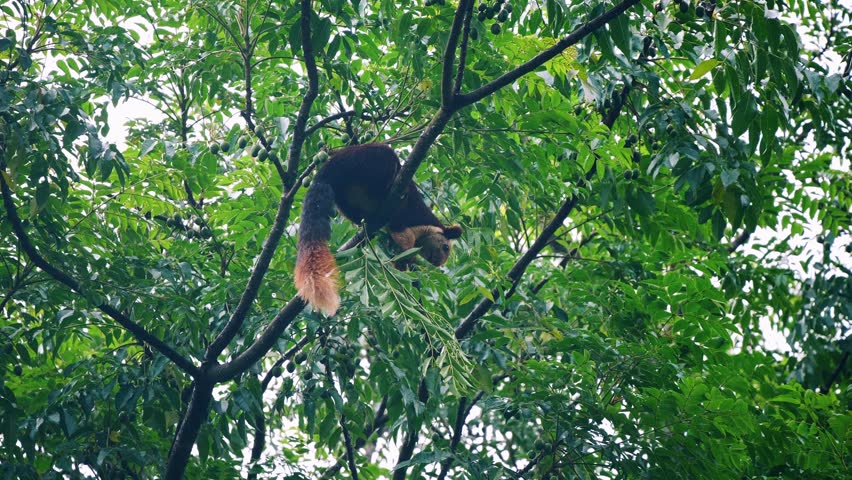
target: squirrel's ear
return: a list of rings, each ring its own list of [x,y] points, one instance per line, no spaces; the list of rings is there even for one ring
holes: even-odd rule
[[[463,230],[461,226],[457,225],[454,225],[444,228],[443,232],[444,236],[448,239],[456,239],[461,237]]]

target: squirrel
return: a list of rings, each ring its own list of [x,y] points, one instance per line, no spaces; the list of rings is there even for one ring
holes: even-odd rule
[[[331,218],[335,205],[344,216],[356,224],[366,220],[369,224],[385,200],[395,177],[401,167],[399,158],[391,147],[385,144],[366,144],[347,147],[334,151],[327,162],[316,175],[304,199],[299,233],[295,280],[299,296],[315,310],[332,317],[339,307],[338,278],[337,265],[328,245],[331,234]],[[410,181],[398,207],[387,226],[393,240],[403,250],[420,247],[419,254],[434,266],[441,266],[448,260],[453,240],[459,238],[464,230],[458,225],[444,226],[425,203],[414,182]]]

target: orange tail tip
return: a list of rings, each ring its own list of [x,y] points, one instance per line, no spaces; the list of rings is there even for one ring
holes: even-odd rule
[[[338,272],[335,260],[327,245],[321,242],[313,242],[305,245],[300,249],[295,270],[295,283],[300,297],[304,300],[315,310],[329,316],[334,315],[339,307],[340,301],[338,290]]]

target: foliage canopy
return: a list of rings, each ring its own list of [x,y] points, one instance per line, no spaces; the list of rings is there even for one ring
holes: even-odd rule
[[[258,478],[359,478],[845,478],[850,460],[850,246],[852,102],[852,13],[839,1],[701,1],[475,1],[237,1],[15,0],[0,5],[0,290],[0,478]],[[397,253],[373,224],[361,227],[335,219],[332,240],[345,276],[342,311],[330,319],[305,310],[292,285],[299,207],[311,174],[330,148],[373,141],[390,143],[407,160],[395,188],[414,178],[441,218],[462,223],[466,231],[446,268],[398,272],[390,266]],[[118,126],[114,107],[135,103],[155,112]]]

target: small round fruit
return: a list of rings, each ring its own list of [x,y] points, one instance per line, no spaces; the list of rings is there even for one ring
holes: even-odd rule
[[[296,368],[296,364],[292,362],[288,362],[286,365],[286,368],[287,372],[292,373],[294,372]]]
[[[685,1],[681,1],[679,5],[679,9],[681,13],[688,13],[690,5],[689,2]]]
[[[252,147],[251,152],[251,156],[257,158],[260,153],[263,149],[262,145],[258,144],[257,144]]]
[[[266,160],[268,158],[268,154],[267,150],[263,149],[261,149],[258,155],[258,159],[262,162]]]
[[[22,374],[22,366],[18,364],[17,364],[13,367],[13,371],[14,375],[19,376],[23,375]]]
[[[506,22],[508,19],[509,14],[510,13],[505,10],[501,10],[498,15],[497,18],[498,22]]]
[[[248,136],[243,135],[239,138],[238,143],[239,148],[245,148],[250,140]]]
[[[477,20],[481,22],[485,21],[487,17],[487,6],[485,10],[480,10],[477,15]]]
[[[700,18],[704,17],[705,13],[705,8],[701,5],[700,5],[696,7],[696,16]]]
[[[639,163],[641,160],[641,153],[637,151],[633,151],[632,154],[632,161],[635,163]]]
[[[257,136],[262,137],[264,134],[264,132],[261,126],[259,125],[255,127],[254,132]]]
[[[310,186],[311,182],[311,181],[310,177],[307,177],[302,180],[302,186],[307,188],[308,187]]]
[[[631,180],[632,178],[632,170],[627,170],[623,172],[623,176],[625,180]]]
[[[294,359],[295,363],[300,364],[304,363],[307,358],[307,354],[303,353],[305,352],[301,352],[294,356]]]
[[[220,149],[219,144],[212,144],[210,147],[210,152],[215,155],[219,153]]]
[[[634,179],[638,179],[640,176],[640,171],[638,168],[634,168],[632,172],[632,178]]]
[[[502,28],[500,24],[498,23],[494,23],[491,27],[491,33],[495,35],[497,35],[501,33]]]
[[[477,40],[478,38],[478,30],[474,29],[471,29],[470,34],[470,38],[473,40]]]
[[[657,51],[655,47],[650,47],[648,50],[648,57],[656,57]]]
[[[223,153],[228,153],[230,149],[230,144],[227,142],[224,141],[220,143],[220,148]]]
[[[511,13],[513,10],[511,3],[505,3],[502,8],[504,9],[502,10],[509,12],[507,13]]]
[[[325,151],[320,151],[314,156],[313,160],[318,163],[323,163],[328,160],[329,156],[328,155]]]
[[[481,12],[487,9],[488,8],[486,4],[484,3],[480,3],[478,6],[478,11]]]

